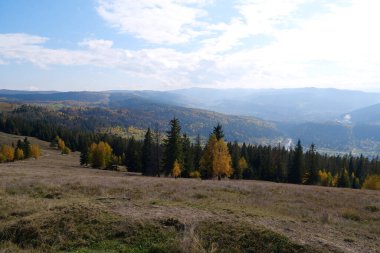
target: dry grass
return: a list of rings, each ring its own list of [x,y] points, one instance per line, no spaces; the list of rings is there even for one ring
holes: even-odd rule
[[[30,229],[43,228],[47,220],[53,221],[52,226],[48,227],[35,238],[23,240],[30,246],[42,247],[38,243],[44,242],[48,245],[59,245],[65,249],[80,247],[86,247],[97,240],[104,241],[105,245],[97,247],[112,247],[106,243],[110,238],[106,235],[120,231],[125,241],[127,231],[135,231],[133,235],[148,244],[154,242],[166,241],[166,251],[176,251],[168,247],[174,243],[169,239],[175,234],[176,242],[182,244],[182,248],[175,250],[185,252],[222,252],[228,241],[234,245],[244,244],[245,240],[253,243],[252,234],[263,241],[277,238],[273,245],[288,245],[287,237],[296,243],[321,252],[380,252],[380,212],[376,211],[380,206],[380,191],[328,188],[313,186],[303,186],[254,181],[205,181],[194,179],[180,179],[131,176],[124,173],[80,168],[79,163],[79,154],[73,153],[67,156],[60,155],[58,151],[50,149],[48,144],[31,138],[31,142],[39,143],[43,150],[42,157],[38,160],[28,160],[4,164],[0,164],[0,231],[6,229],[10,234],[0,247],[11,252],[21,249],[22,243],[11,236],[17,234],[12,228],[30,221]],[[84,207],[81,214],[95,221],[93,228],[80,227],[78,221],[62,217],[72,227],[60,228],[61,219],[53,218],[62,213],[78,213],[76,206]],[[143,231],[142,224],[147,224],[161,233],[163,237],[147,239],[133,229],[120,229],[119,224],[126,220]],[[0,142],[15,142],[20,138],[0,133]],[[52,237],[45,231],[61,231],[63,237]],[[94,229],[103,230],[103,234],[91,239]],[[303,252],[306,248],[294,246],[290,252]],[[236,252],[245,251],[236,245]],[[282,252],[273,247],[270,252]],[[94,217],[94,212],[105,215]],[[277,233],[285,236],[276,238]],[[111,227],[101,229],[102,225]],[[129,252],[147,252],[145,251],[125,251]],[[228,233],[235,233],[229,238]],[[233,243],[237,237],[240,241]]]

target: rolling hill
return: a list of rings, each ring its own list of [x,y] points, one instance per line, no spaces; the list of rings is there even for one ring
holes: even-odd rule
[[[98,128],[120,126],[125,128],[134,127],[142,130],[158,125],[161,131],[165,131],[169,120],[174,117],[179,118],[182,124],[183,131],[192,136],[199,135],[207,137],[213,126],[220,122],[223,126],[228,140],[233,141],[267,144],[288,143],[290,138],[294,142],[300,138],[306,147],[313,143],[322,151],[331,152],[350,152],[357,154],[377,155],[380,151],[380,94],[344,90],[307,88],[301,89],[269,90],[235,89],[226,90],[194,88],[190,89],[167,91],[115,91],[93,92],[35,92],[0,90],[0,97],[3,103],[26,103],[47,106],[70,116],[75,116],[78,122],[84,121],[91,122]],[[81,122],[85,127],[88,123]]]

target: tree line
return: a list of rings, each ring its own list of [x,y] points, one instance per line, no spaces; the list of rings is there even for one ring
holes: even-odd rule
[[[370,159],[364,156],[342,155],[327,155],[316,152],[316,147],[312,145],[306,149],[298,142],[294,148],[288,149],[282,146],[269,146],[232,142],[225,143],[223,130],[221,125],[217,125],[211,132],[206,145],[203,145],[199,135],[193,140],[181,131],[181,126],[179,120],[174,118],[170,121],[169,129],[166,133],[166,138],[162,140],[159,128],[147,129],[144,140],[140,141],[133,138],[123,138],[107,134],[97,133],[81,125],[68,127],[46,117],[28,117],[15,114],[10,115],[0,114],[0,131],[16,134],[33,136],[49,142],[58,136],[65,142],[65,147],[73,151],[81,151],[81,165],[89,164],[94,167],[113,168],[117,165],[125,165],[129,171],[140,172],[145,175],[153,176],[172,175],[183,177],[219,178],[226,177],[234,179],[251,179],[300,184],[317,184],[331,186],[358,188],[362,186],[367,176],[371,174],[380,174],[380,161],[378,157]],[[111,150],[110,155],[106,155],[106,160],[100,159],[101,166],[95,165],[92,162],[97,153],[99,148],[91,144],[100,145],[100,149],[108,149],[105,144],[109,145]],[[217,171],[220,167],[222,171]]]
[[[41,150],[38,144],[31,144],[26,136],[23,141],[19,140],[18,141],[16,145],[15,146],[13,142],[11,146],[4,144],[2,145],[0,149],[0,163],[7,162],[12,162],[29,158],[33,158],[38,159],[41,155]]]

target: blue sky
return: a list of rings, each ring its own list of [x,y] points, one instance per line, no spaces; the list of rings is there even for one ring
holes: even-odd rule
[[[0,88],[31,90],[99,90],[122,89],[150,89],[161,90],[194,87],[237,88],[256,88],[329,87],[373,91],[380,91],[380,35],[378,31],[380,2],[373,0],[190,0],[66,0],[62,1],[42,0],[1,0],[0,5]]]

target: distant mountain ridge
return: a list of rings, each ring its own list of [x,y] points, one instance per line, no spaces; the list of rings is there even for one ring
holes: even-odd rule
[[[290,138],[295,142],[299,137],[306,146],[315,143],[318,148],[332,152],[339,151],[343,152],[364,153],[375,155],[380,152],[380,93],[373,93],[345,90],[308,88],[275,90],[271,89],[262,90],[244,89],[211,89],[194,88],[181,90],[163,91],[113,91],[91,92],[37,92],[0,90],[0,101],[39,104],[50,103],[60,105],[98,107],[114,110],[129,110],[134,120],[119,121],[125,125],[132,124],[138,127],[144,127],[148,126],[147,122],[159,122],[164,125],[173,116],[180,118],[187,133],[207,135],[213,124],[220,123],[225,127],[226,134],[231,141],[272,144],[280,142],[285,142]]]

